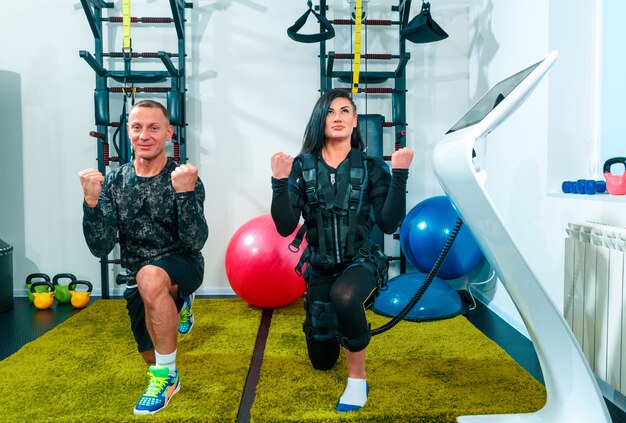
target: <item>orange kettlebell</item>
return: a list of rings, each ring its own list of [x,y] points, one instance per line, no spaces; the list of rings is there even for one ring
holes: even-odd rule
[[[54,286],[51,282],[47,281],[38,281],[40,282],[35,282],[30,285],[30,291],[33,296],[33,303],[37,309],[47,309],[53,304],[54,300]],[[49,290],[46,292],[37,292],[36,289],[37,286],[47,286]]]
[[[82,308],[86,307],[89,303],[90,299],[90,295],[93,289],[93,285],[89,281],[83,280],[77,280],[69,283],[68,288],[71,295],[71,304],[76,308]],[[75,290],[77,285],[83,285],[87,286],[87,291],[81,291],[79,292]]]
[[[34,281],[41,281],[50,282],[50,278],[47,274],[41,273],[34,273],[28,275],[26,279],[26,288],[29,300],[32,302],[34,301],[34,297],[31,291],[31,286]],[[45,288],[41,288],[36,291],[41,292],[45,292]],[[41,287],[44,285],[37,285]]]

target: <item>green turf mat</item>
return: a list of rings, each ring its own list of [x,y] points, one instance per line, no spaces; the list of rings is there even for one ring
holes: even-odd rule
[[[133,407],[147,386],[147,366],[137,352],[131,332],[124,300],[99,300],[41,337],[25,346],[13,355],[0,362],[0,420],[11,422],[53,421],[58,422],[99,422],[148,421],[233,422],[236,417],[259,326],[261,311],[250,307],[238,299],[197,299],[194,303],[195,325],[191,333],[179,338],[177,362],[181,376],[181,389],[166,409],[152,416],[133,416]]]
[[[373,338],[368,350],[367,367],[370,390],[368,402],[362,410],[349,413],[335,413],[334,407],[345,386],[347,370],[343,354],[334,369],[326,372],[313,370],[308,360],[304,337],[301,328],[304,312],[300,302],[274,312],[255,401],[251,411],[251,422],[357,421],[362,422],[455,422],[458,415],[533,412],[545,405],[546,395],[544,387],[522,368],[496,344],[486,337],[462,316],[442,321],[420,323],[402,322],[389,331]],[[374,328],[381,325],[389,319],[369,312],[368,317]]]

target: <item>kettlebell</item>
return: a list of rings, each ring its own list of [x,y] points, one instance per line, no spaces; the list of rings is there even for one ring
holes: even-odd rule
[[[622,195],[626,194],[626,161],[626,157],[616,157],[608,159],[604,164],[603,169],[604,176],[606,180],[606,188],[609,193],[613,195]],[[620,163],[624,165],[625,171],[620,175],[613,175],[610,170],[611,166],[616,163]]]
[[[69,291],[68,285],[61,285],[57,282],[61,279],[70,279],[70,281],[75,281],[78,279],[73,274],[67,273],[62,273],[54,276],[52,282],[55,288],[54,298],[61,303],[69,303],[71,300],[71,295]]]
[[[90,295],[93,289],[93,285],[89,281],[83,280],[76,280],[69,283],[68,288],[71,295],[71,303],[74,307],[79,309],[83,308],[87,306],[90,300]],[[79,292],[75,290],[77,285],[83,285],[87,286],[87,291],[83,291]]]
[[[27,276],[26,281],[27,294],[30,302],[34,302],[34,297],[31,288],[32,283],[33,285],[33,280],[39,281],[39,279],[46,282],[50,283],[50,278],[47,274],[41,273],[32,273]],[[47,288],[46,288],[41,284],[37,286],[37,292],[46,292]]]
[[[54,286],[49,280],[44,282],[40,281],[32,283],[30,287],[30,291],[34,298],[33,303],[37,309],[47,309],[53,304],[54,300]],[[37,292],[37,287],[41,287],[45,286],[48,291],[42,292]]]

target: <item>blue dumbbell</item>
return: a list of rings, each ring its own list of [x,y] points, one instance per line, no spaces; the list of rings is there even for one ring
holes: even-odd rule
[[[593,195],[597,193],[601,193],[606,191],[606,182],[602,181],[586,180],[585,183],[585,194]]]
[[[563,194],[564,193],[573,193],[572,190],[572,183],[569,181],[563,181],[561,186]]]
[[[568,181],[563,181],[562,184],[562,192],[565,193],[570,193],[574,194],[578,192],[577,191],[576,182]]]
[[[606,192],[606,181],[601,181],[580,179],[576,181],[566,181],[562,182],[562,191],[565,193],[582,194],[593,195],[597,193],[601,193]]]

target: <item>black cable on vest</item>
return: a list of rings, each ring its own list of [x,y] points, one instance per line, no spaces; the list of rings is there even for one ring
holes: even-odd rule
[[[455,239],[463,224],[462,218],[457,218],[454,226],[446,242],[433,267],[424,281],[422,285],[416,293],[402,310],[388,322],[382,326],[374,329],[371,332],[372,335],[378,335],[392,328],[408,314],[421,298],[439,271]]]

